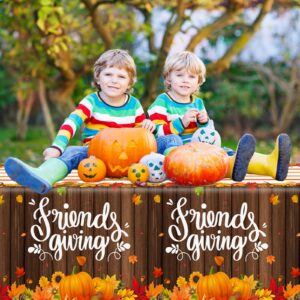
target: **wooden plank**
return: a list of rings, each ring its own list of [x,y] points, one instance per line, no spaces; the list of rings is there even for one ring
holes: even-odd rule
[[[17,267],[23,267],[25,270],[25,260],[24,251],[25,241],[20,236],[25,230],[25,223],[24,206],[25,208],[24,202],[19,204],[16,200],[17,196],[24,198],[24,188],[16,188],[11,190],[11,196],[10,201],[11,201],[10,211],[11,215],[10,222],[11,235],[10,233],[11,243],[11,251],[12,249],[11,256],[11,277],[12,281],[16,280],[15,272]],[[18,280],[19,283],[25,283],[25,278],[23,277]]]
[[[172,243],[173,244],[177,244],[169,237],[168,230],[170,225],[175,224],[175,221],[171,219],[171,213],[176,206],[178,200],[176,194],[176,188],[174,187],[163,188],[163,203],[162,220],[164,236],[163,241],[163,246],[161,256],[162,254],[162,265],[157,267],[162,267],[164,272],[163,277],[170,279],[171,286],[175,284],[176,282],[178,272],[177,271],[177,259],[176,254],[171,254],[165,252],[166,247],[170,247]],[[174,205],[166,205],[170,198],[173,201]],[[162,278],[156,281],[158,282],[162,282]]]
[[[53,190],[52,197],[51,201],[53,202],[52,205],[53,209],[56,209],[61,212],[64,212],[64,203],[68,203],[68,199],[67,188],[65,189],[54,188]],[[67,268],[67,257],[65,252],[61,260],[57,260],[53,259],[53,264],[52,262],[53,270],[52,274],[53,273],[57,271],[60,271],[67,275],[71,272],[70,268]],[[54,224],[53,222],[52,232],[61,234],[61,232],[58,228],[58,225],[56,221]]]
[[[278,195],[280,203],[277,205],[272,205],[272,249],[273,247],[272,255],[274,255],[276,261],[271,265],[272,269],[272,276],[276,279],[280,276],[284,277],[285,273],[286,256],[285,245],[286,240],[285,225],[285,209],[286,205],[284,204],[288,201],[285,197],[285,189],[281,187],[273,189],[273,194]]]
[[[11,255],[11,237],[10,226],[11,220],[10,220],[12,216],[10,206],[11,208],[11,189],[6,187],[1,187],[0,195],[2,204],[0,206],[0,243],[1,247],[0,248],[0,257],[3,259],[0,259],[0,278],[6,280],[5,283],[9,283],[13,282],[14,271],[12,274],[10,269]]]
[[[204,201],[204,192],[205,188],[204,187],[200,189],[199,188],[197,193],[196,193],[194,188],[192,192],[191,193],[191,209],[193,209],[197,212],[202,212],[201,205]],[[202,253],[199,259],[195,261],[191,260],[190,266],[191,268],[190,272],[199,272],[202,274],[206,273],[205,272],[205,260],[204,253]],[[200,231],[196,229],[196,223],[195,221],[191,223],[190,231],[193,235],[194,234],[200,235]]]
[[[259,191],[259,228],[263,228],[263,224],[267,224],[267,228],[264,228],[264,232],[266,233],[266,238],[262,241],[267,243],[269,247],[265,252],[259,253],[259,275],[258,279],[262,282],[264,286],[269,286],[270,279],[272,275],[272,270],[270,266],[266,261],[266,256],[273,253],[272,242],[272,212],[271,205],[269,201],[272,191],[270,188],[260,188]]]
[[[121,188],[121,195],[120,193],[121,201],[121,205],[122,223],[120,223],[121,227],[128,233],[128,237],[121,239],[125,242],[129,243],[131,246],[131,248],[121,253],[121,264],[122,280],[125,284],[125,286],[130,286],[134,275],[134,269],[133,265],[129,263],[129,256],[134,255],[135,251],[135,243],[134,239],[135,235],[135,222],[134,205],[132,202],[132,198],[134,190],[133,188]],[[140,194],[139,188],[136,191],[137,194]],[[129,224],[129,228],[126,228],[125,224]]]
[[[134,205],[134,225],[131,221],[130,226],[134,228],[134,250],[133,254],[137,256],[138,262],[134,264],[134,274],[139,281],[143,278],[148,279],[148,266],[150,259],[157,256],[157,250],[155,245],[150,244],[155,240],[160,239],[156,236],[149,235],[148,228],[148,219],[150,218],[151,212],[150,207],[153,200],[154,195],[152,193],[156,193],[156,190],[148,190],[144,188],[139,188],[134,190],[133,194],[139,194],[142,200],[142,204],[138,205]],[[156,228],[159,230],[159,224]],[[152,223],[152,225],[156,223]]]
[[[108,196],[107,187],[100,187],[102,188],[98,188],[94,189],[94,217],[98,214],[102,213],[104,204],[108,201]],[[99,261],[95,259],[94,260],[94,276],[101,277],[102,277],[107,274],[108,274],[108,266],[107,259],[108,253],[106,253],[105,258]],[[107,231],[103,228],[99,228],[94,231],[95,235],[97,235],[105,237],[107,236]],[[95,255],[97,251],[94,251],[93,255]]]
[[[205,189],[205,193],[204,197],[205,201],[204,203],[208,206],[204,209],[203,207],[202,211],[208,213],[206,212],[213,211],[215,212],[219,210],[218,203],[218,192],[215,188],[211,187],[206,187]],[[211,251],[207,249],[204,253],[205,261],[205,275],[208,275],[212,266],[216,267],[215,261],[214,259],[217,254],[218,256],[218,252],[215,248]],[[218,228],[208,228],[204,230],[204,234],[205,236],[209,236],[210,234],[217,235]],[[212,241],[211,238],[210,241]]]
[[[187,255],[184,255],[182,260],[177,260],[177,272],[179,276],[181,276],[185,277],[188,281],[190,273],[190,266],[191,262]],[[177,191],[176,195],[178,201],[181,197],[185,197],[187,199],[187,203],[185,207],[184,213],[191,208],[191,190],[194,188],[188,187],[179,187],[178,186]],[[188,253],[187,247],[186,244],[186,240],[185,240],[181,243],[180,249],[184,252]],[[191,226],[190,222],[190,217],[188,216],[187,215],[186,220],[188,223],[189,235],[191,232],[190,230]],[[181,225],[180,227],[181,231],[183,229]]]
[[[292,267],[300,267],[300,237],[295,236],[300,232],[300,203],[292,202],[292,196],[294,196],[294,201],[296,200],[296,197],[300,198],[300,188],[290,187],[292,188],[286,188],[286,196],[285,200],[286,210],[285,216],[286,224],[285,230],[286,236],[286,241],[285,245],[286,249],[286,257],[285,274],[284,278],[286,283],[291,281],[294,285],[300,282],[300,278],[296,279],[297,278],[292,278],[290,273]]]
[[[91,188],[83,188],[85,189],[80,189],[80,203],[81,211],[92,214],[91,215],[91,219],[93,220],[95,216],[94,216],[93,212],[94,200],[94,196],[93,189]],[[86,258],[86,264],[79,270],[82,270],[92,275],[94,274],[94,253],[95,251],[87,249],[88,250],[81,251],[79,255],[87,257]],[[85,226],[81,227],[83,231],[83,235],[84,237],[89,236],[94,236],[95,238],[95,229],[93,228],[89,228],[85,221]]]
[[[245,200],[248,204],[248,210],[254,213],[255,223],[259,225],[259,201],[258,203],[259,197],[259,189],[255,188],[248,189],[245,192]],[[259,274],[259,261],[254,259],[249,255],[246,262],[245,263],[245,275],[249,276],[253,274],[254,278],[258,278]],[[254,245],[248,241],[248,243],[246,244],[244,256],[253,251]],[[248,230],[247,235],[249,232]],[[249,222],[246,223],[249,224]]]
[[[148,216],[147,225],[147,229],[148,241],[146,250],[140,248],[138,253],[145,252],[143,255],[147,253],[148,259],[147,257],[148,264],[145,270],[147,270],[147,274],[143,274],[143,270],[140,270],[141,276],[146,275],[147,282],[151,283],[150,282],[154,280],[153,275],[153,271],[154,267],[162,267],[162,261],[164,253],[163,240],[166,238],[167,232],[163,226],[163,210],[165,200],[163,197],[163,189],[155,187],[148,192],[148,211],[146,216]],[[156,203],[153,198],[157,195],[159,195],[161,203]]]
[[[122,224],[121,201],[122,202],[120,191],[120,187],[111,187],[108,191],[108,200],[111,206],[111,211],[113,211],[116,213],[119,224]],[[113,255],[110,255],[110,257],[108,263],[108,274],[109,276],[116,275],[116,277],[122,279],[121,264],[121,260],[119,260],[115,259]],[[110,242],[108,248],[108,254],[110,254],[116,250],[116,244]],[[110,232],[108,232],[108,235],[110,235]]]
[[[232,189],[227,187],[225,188],[219,188],[218,190],[218,194],[219,210],[223,212],[228,212],[231,217],[232,215]],[[224,262],[222,266],[219,269],[224,272],[230,276],[231,276],[232,272],[232,266],[231,262],[232,256],[232,251],[230,250],[225,250],[218,252],[218,255],[224,257]],[[223,225],[222,232],[222,236],[231,236],[232,232],[232,228],[225,228]]]

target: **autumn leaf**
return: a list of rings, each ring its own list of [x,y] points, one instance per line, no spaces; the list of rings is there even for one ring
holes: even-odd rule
[[[299,268],[292,267],[291,272],[290,273],[292,278],[296,278],[300,276],[300,272]]]
[[[138,262],[138,259],[136,255],[132,255],[128,257],[129,263],[134,264]]]
[[[273,264],[274,261],[275,263],[275,256],[271,255],[267,256],[266,259],[267,263],[272,264]]]
[[[216,265],[220,267],[221,266],[223,265],[224,261],[224,257],[222,256],[215,256],[214,258]]]
[[[158,267],[154,267],[153,274],[155,278],[158,278],[162,276],[163,274],[162,268]]]
[[[0,205],[3,205],[5,203],[4,196],[2,195],[0,195]]]
[[[3,282],[6,282],[8,279],[8,275],[4,275],[2,279]]]
[[[164,281],[164,283],[168,285],[168,284],[172,283],[171,282],[170,278],[165,278]]]
[[[298,195],[292,195],[291,199],[293,203],[297,204],[299,201]]]
[[[30,278],[29,278],[26,280],[27,284],[32,284],[33,282],[34,281]]]
[[[279,195],[271,194],[270,198],[269,199],[270,203],[275,206],[276,204],[277,206],[280,202],[279,197]]]
[[[56,189],[57,193],[59,196],[64,196],[62,195],[66,194],[67,189],[65,188],[67,187],[60,187]]]
[[[24,203],[23,202],[23,195],[17,195],[16,198],[16,202],[20,204]]]
[[[18,279],[24,276],[25,275],[25,271],[23,267],[16,267],[15,276],[16,274],[17,279]]]
[[[132,198],[132,202],[136,205],[140,205],[142,202],[141,195],[139,194],[134,194]]]
[[[252,183],[248,182],[247,185],[248,189],[251,190],[256,190],[257,186],[257,183],[255,182]]]
[[[18,299],[21,294],[26,290],[26,286],[24,285],[19,285],[18,287],[15,281],[11,286],[11,287],[8,291],[8,296],[15,299]]]
[[[296,234],[296,237],[300,237],[300,232]]]
[[[160,195],[155,195],[154,198],[154,202],[159,204],[160,202],[161,204],[161,199]]]
[[[204,188],[200,186],[201,187],[195,187],[195,193],[198,197],[202,195],[204,191]]]
[[[141,283],[143,283],[145,281],[146,277],[145,275],[142,275],[140,278]]]
[[[84,256],[77,256],[76,259],[79,266],[83,267],[86,263],[86,257]]]
[[[19,236],[24,237],[26,237],[26,233],[24,232]]]

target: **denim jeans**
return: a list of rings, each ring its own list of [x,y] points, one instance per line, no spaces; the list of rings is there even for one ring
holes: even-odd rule
[[[77,168],[79,164],[83,159],[87,158],[88,154],[88,147],[84,146],[71,146],[67,147],[61,156],[57,158],[59,159],[65,163],[68,169],[68,173],[70,173],[73,169],[77,169]]]
[[[170,134],[170,135],[163,136],[159,136],[156,141],[157,141],[157,152],[161,154],[163,154],[165,150],[171,147],[179,146],[183,145],[182,139],[178,135],[174,134]]]

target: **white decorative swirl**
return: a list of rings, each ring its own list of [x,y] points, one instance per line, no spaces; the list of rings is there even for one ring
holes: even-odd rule
[[[178,244],[174,245],[176,244],[171,244],[171,247],[166,247],[165,251],[167,252],[165,253],[177,254],[177,259],[178,261],[182,261],[184,257],[184,255],[187,255],[190,261],[191,259],[190,255],[186,252],[183,251],[179,249],[179,245]]]

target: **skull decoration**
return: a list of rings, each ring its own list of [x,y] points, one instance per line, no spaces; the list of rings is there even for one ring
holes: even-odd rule
[[[213,121],[211,120],[210,119],[208,123],[206,126],[202,127],[201,127],[196,131],[194,133],[191,140],[193,142],[200,142],[207,143],[213,145],[215,145],[221,147],[221,138],[218,132],[215,130]]]
[[[149,181],[152,182],[161,182],[165,180],[166,179],[166,175],[164,171],[164,162],[165,156],[161,154],[151,152],[153,153],[144,156],[140,161],[140,163],[142,163],[147,166],[149,173]]]

